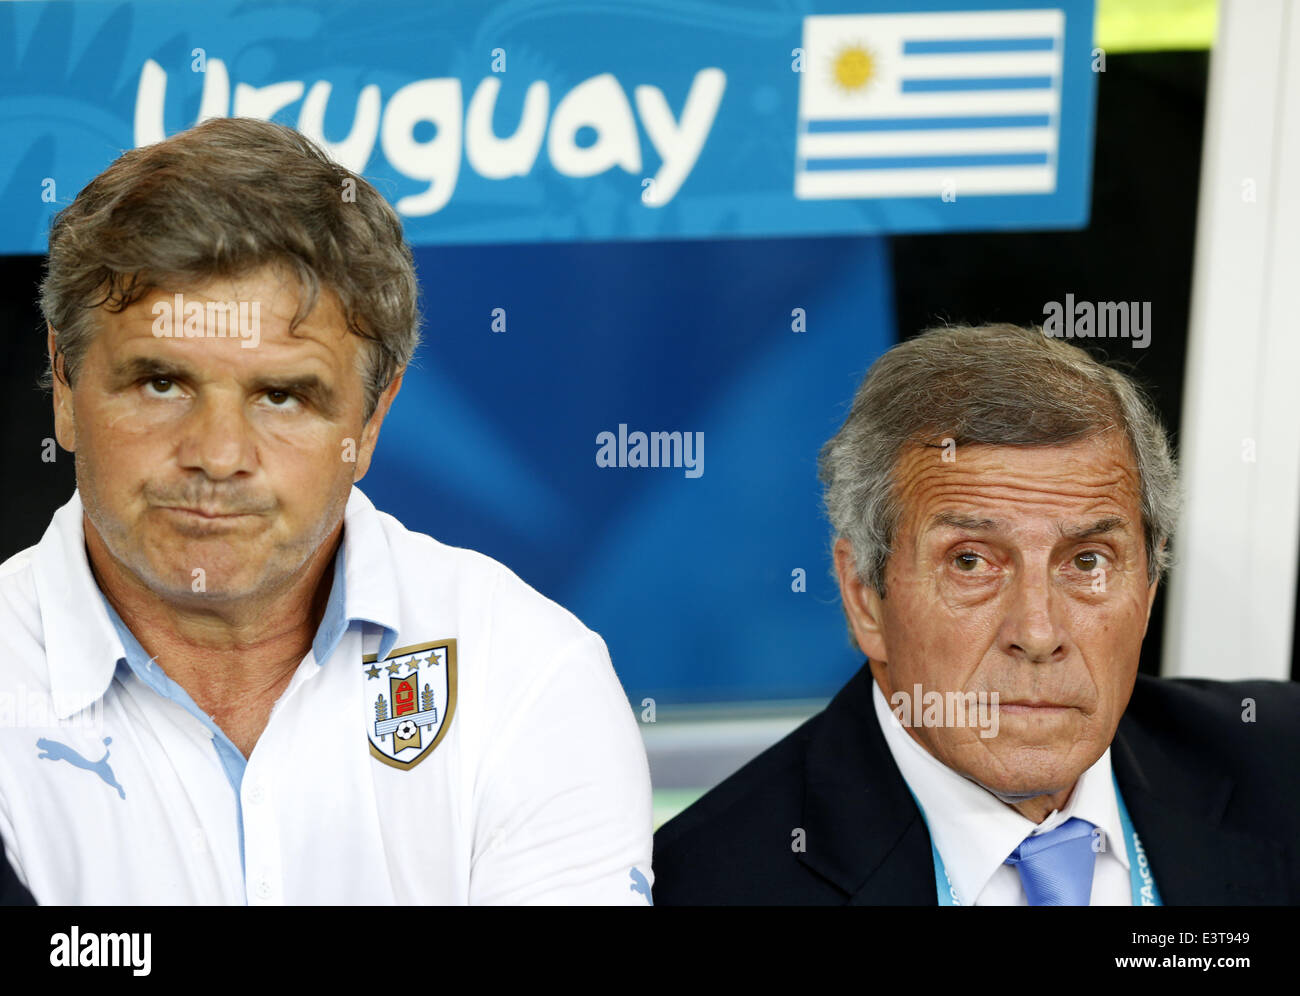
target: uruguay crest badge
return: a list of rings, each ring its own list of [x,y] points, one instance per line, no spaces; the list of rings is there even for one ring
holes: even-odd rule
[[[386,764],[404,770],[412,768],[432,753],[449,729],[456,703],[456,640],[448,639],[395,649],[381,663],[375,654],[364,655],[363,661],[368,707],[367,731],[372,755]]]

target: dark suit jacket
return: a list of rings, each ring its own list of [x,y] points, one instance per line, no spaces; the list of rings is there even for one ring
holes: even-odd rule
[[[936,905],[937,899],[930,839],[924,820],[890,754],[874,713],[871,673],[865,665],[823,711],[738,771],[657,832],[654,846],[655,904],[810,904]],[[1300,685],[1289,682],[1166,680],[1140,676],[1112,744],[1112,766],[1165,905],[1300,904]],[[1242,722],[1243,698],[1256,701],[1256,722]],[[792,850],[794,829],[804,829],[806,851]]]
[[[20,882],[5,856],[3,845],[0,842],[0,906],[23,905],[34,905],[34,900],[31,894]]]

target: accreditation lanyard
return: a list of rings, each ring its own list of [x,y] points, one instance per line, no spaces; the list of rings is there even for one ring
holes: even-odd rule
[[[1132,823],[1117,782],[1112,771],[1112,776],[1124,840],[1128,848],[1129,867],[1132,892],[1132,905],[1137,906],[1161,906],[1162,902],[1150,870],[1149,863],[1139,837]],[[933,838],[930,834],[939,906],[964,906],[957,896]],[[924,811],[913,792],[913,798],[925,819]]]

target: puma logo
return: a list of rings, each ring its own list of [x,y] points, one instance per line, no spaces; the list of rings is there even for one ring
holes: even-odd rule
[[[650,886],[648,881],[644,874],[637,868],[633,867],[630,871],[630,876],[632,880],[630,887],[630,891],[636,892],[645,896],[648,904],[653,905]]]
[[[39,738],[36,743],[37,748],[44,752],[37,755],[39,759],[64,760],[76,767],[95,772],[106,784],[118,791],[120,798],[125,799],[125,791],[115,779],[108,761],[109,753],[107,749],[102,759],[92,762],[67,745],[45,738]],[[112,737],[106,737],[102,740],[106,748],[112,743]]]

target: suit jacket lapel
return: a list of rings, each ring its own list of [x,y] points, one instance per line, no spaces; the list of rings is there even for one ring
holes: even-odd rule
[[[805,799],[803,811],[806,850],[799,857],[804,864],[842,890],[851,905],[936,905],[937,900],[929,834],[919,811],[888,750],[878,724],[871,699],[872,677],[866,665],[833,699],[810,742],[805,759]]]
[[[1140,724],[1127,715],[1121,721],[1112,748],[1112,767],[1165,905],[1286,905],[1284,857],[1275,842],[1223,828],[1222,823],[1234,780],[1223,771],[1188,771]]]
[[[806,849],[800,856],[801,862],[844,892],[850,905],[935,905],[937,901],[930,839],[925,823],[888,750],[874,714],[871,693],[873,678],[865,665],[829,704],[823,720],[809,743],[805,761],[805,800],[803,810]],[[1285,860],[1276,842],[1224,828],[1223,819],[1233,788],[1233,779],[1225,771],[1189,770],[1131,714],[1125,714],[1112,745],[1112,762],[1116,777],[1165,905],[1282,905],[1287,903]]]

